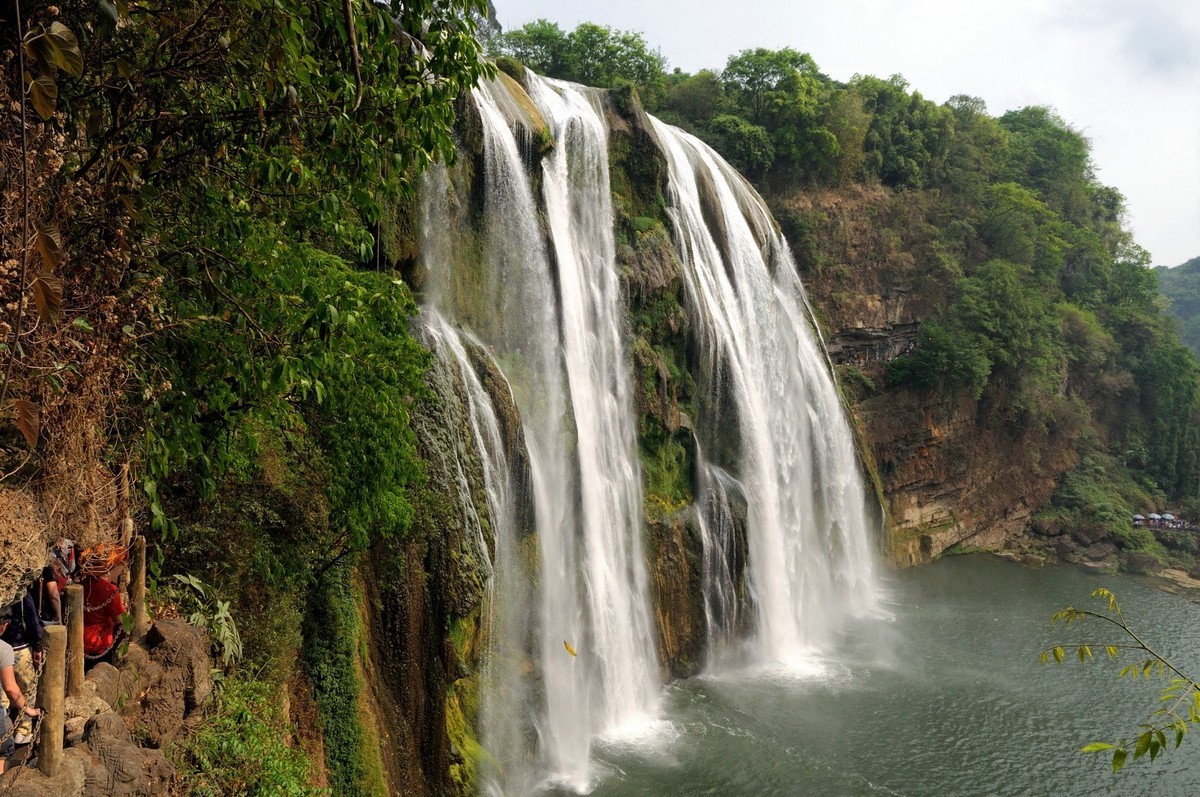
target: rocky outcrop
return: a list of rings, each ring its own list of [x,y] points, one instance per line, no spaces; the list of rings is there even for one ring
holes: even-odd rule
[[[652,599],[657,622],[659,658],[662,665],[664,679],[686,677],[696,674],[703,662],[706,630],[702,589],[702,560],[693,511],[683,510],[666,517],[649,522],[647,529]]]
[[[374,550],[361,570],[368,654],[365,669],[378,727],[369,730],[378,741],[387,783],[392,792],[411,796],[476,793],[474,779],[479,747],[474,738],[481,603],[491,556],[491,528],[475,526],[488,516],[483,474],[471,430],[464,387],[454,368],[441,361],[429,372],[428,383],[436,399],[421,403],[413,416],[428,487],[417,493],[414,540]],[[498,400],[502,430],[514,452],[522,447],[516,409]],[[487,357],[475,356],[485,388],[495,379],[484,368]],[[507,396],[507,391],[498,391],[494,399]]]
[[[937,239],[938,228],[930,216],[935,198],[917,193],[896,194],[879,187],[858,187],[776,199],[772,203],[795,250],[812,252],[804,263],[804,282],[826,333],[830,353],[842,374],[853,414],[874,463],[891,533],[885,553],[894,565],[903,567],[928,562],[953,545],[999,549],[1027,534],[1034,516],[1052,496],[1059,476],[1075,465],[1073,448],[1055,439],[1053,430],[1006,415],[1004,397],[990,388],[981,400],[887,387],[886,364],[914,346],[922,319],[931,318],[949,298],[944,291],[955,265]],[[1054,537],[1062,531],[1043,530],[1042,536]]]
[[[121,712],[130,726],[137,729],[148,747],[161,749],[170,744],[185,727],[185,721],[194,716],[213,691],[208,636],[180,620],[163,619],[155,622],[143,640],[131,644],[118,669],[124,677],[121,688],[127,683],[130,700],[121,706]]]
[[[207,633],[178,620],[164,619],[155,622],[144,639],[131,644],[119,667],[100,662],[87,673],[82,694],[66,700],[65,752],[61,768],[52,779],[45,776],[34,767],[17,766],[0,777],[0,792],[13,797],[76,795],[83,797],[158,797],[169,793],[176,779],[176,771],[161,750],[189,727],[198,717],[213,688]]]

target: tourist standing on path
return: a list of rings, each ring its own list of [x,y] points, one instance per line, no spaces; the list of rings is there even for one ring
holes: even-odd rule
[[[12,648],[14,655],[14,674],[20,690],[32,704],[37,700],[37,673],[42,657],[43,626],[31,596],[26,592],[21,599],[11,605],[11,620],[0,635],[0,639]],[[16,745],[28,744],[32,739],[32,721],[27,715],[20,715],[17,720],[13,739]]]
[[[84,650],[87,667],[101,661],[110,661],[120,638],[117,632],[120,617],[125,610],[119,591],[115,583],[124,564],[126,556],[125,550],[115,546],[100,545],[89,549],[81,558],[78,581],[84,588]]]
[[[0,610],[0,700],[3,704],[3,709],[0,713],[0,773],[4,772],[8,757],[12,754],[14,746],[12,727],[9,720],[8,711],[9,706],[15,706],[19,713],[20,720],[30,722],[41,714],[40,710],[32,706],[33,698],[23,693],[15,675],[15,658],[13,648],[2,639],[13,616],[12,607],[5,607]]]

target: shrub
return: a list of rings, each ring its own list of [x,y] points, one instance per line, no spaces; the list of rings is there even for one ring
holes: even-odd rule
[[[290,730],[274,687],[254,680],[251,674],[239,671],[223,680],[216,694],[211,713],[194,734],[174,749],[173,756],[182,776],[181,793],[190,797],[223,797],[227,795],[304,797],[326,794],[311,785],[311,764],[302,751],[287,745]]]

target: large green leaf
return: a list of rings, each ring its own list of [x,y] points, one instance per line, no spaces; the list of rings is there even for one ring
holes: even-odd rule
[[[58,66],[68,73],[76,77],[82,77],[84,62],[78,42],[74,34],[64,25],[58,22],[53,22],[45,35],[46,40],[52,48],[54,59]]]

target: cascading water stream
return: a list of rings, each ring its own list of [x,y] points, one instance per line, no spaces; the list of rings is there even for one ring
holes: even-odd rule
[[[544,200],[555,250],[561,303],[563,348],[577,435],[585,568],[584,581],[590,615],[590,652],[600,672],[594,684],[599,700],[595,706],[601,729],[613,730],[645,718],[656,703],[656,668],[641,531],[643,514],[640,469],[634,453],[636,444],[627,353],[622,343],[622,306],[616,271],[606,125],[583,88],[530,75],[531,96],[551,126],[557,146],[543,164]],[[558,610],[551,601],[545,608],[551,616]],[[555,649],[546,658],[562,658]],[[543,640],[556,649],[557,639]]]
[[[430,273],[430,319],[470,326],[508,382],[521,418],[532,489],[537,545],[535,572],[521,578],[522,541],[498,539],[521,532],[496,524],[495,632],[509,651],[492,650],[483,709],[484,742],[495,761],[486,787],[490,793],[524,794],[546,780],[580,792],[592,785],[591,745],[598,736],[618,732],[654,714],[657,676],[641,536],[642,503],[627,355],[622,345],[620,298],[614,267],[606,128],[591,100],[577,87],[533,79],[534,98],[555,139],[555,150],[543,164],[544,207],[550,244],[539,222],[540,213],[509,117],[521,104],[502,83],[485,83],[473,92],[482,123],[484,157],[482,230],[477,281],[470,285],[440,265],[461,262],[440,197],[450,190],[445,171],[430,176],[426,232],[426,260]],[[441,332],[446,342],[456,339],[448,325]]]
[[[748,579],[758,624],[757,655],[761,660],[800,667],[827,645],[845,616],[871,610],[876,602],[873,558],[866,518],[865,492],[850,430],[823,351],[805,313],[805,300],[795,266],[761,199],[732,168],[698,139],[657,120],[651,120],[669,164],[672,214],[691,312],[697,323],[712,408],[727,400],[735,411],[738,433],[736,461],[722,463],[745,487],[748,503]],[[711,409],[700,425],[714,427],[722,422]],[[714,234],[714,225],[724,237],[720,244]]]

